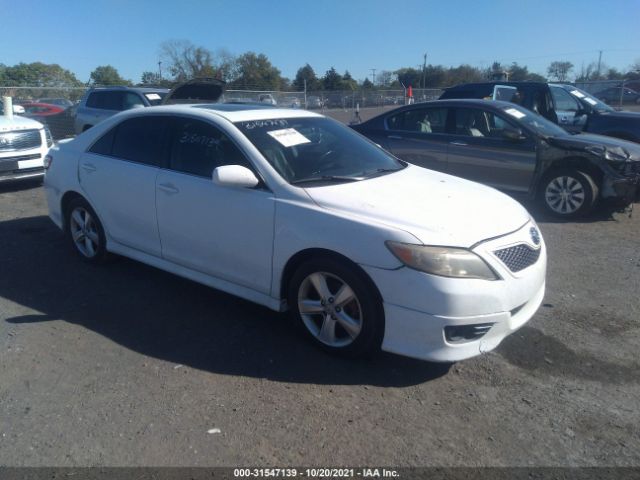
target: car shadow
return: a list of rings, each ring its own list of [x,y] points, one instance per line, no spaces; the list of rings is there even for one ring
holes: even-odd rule
[[[513,198],[521,203],[530,213],[538,223],[578,223],[583,224],[605,222],[613,222],[618,221],[617,216],[625,214],[615,207],[610,205],[598,205],[587,215],[572,219],[565,219],[554,216],[548,213],[534,200],[520,196],[512,195]]]
[[[11,180],[7,180],[0,183],[0,194],[28,190],[42,187],[42,177],[37,177],[31,179]]]
[[[126,348],[162,360],[220,374],[249,376],[298,383],[392,386],[410,386],[437,378],[448,373],[449,365],[424,362],[383,353],[368,359],[357,360],[333,356],[314,346],[293,330],[286,316],[249,302],[134,261],[122,258],[104,266],[94,266],[82,262],[66,243],[62,234],[46,216],[40,216],[0,222],[0,262],[3,272],[0,278],[0,296],[40,313],[4,319],[11,324],[37,323],[60,320],[83,326]]]

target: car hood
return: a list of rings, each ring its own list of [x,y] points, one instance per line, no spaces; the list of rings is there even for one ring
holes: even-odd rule
[[[583,134],[569,135],[565,136],[548,138],[549,143],[562,149],[570,150],[589,151],[588,148],[596,147],[602,149],[607,149],[619,154],[621,149],[625,151],[627,156],[634,160],[640,160],[640,144],[608,136],[594,134],[582,133]]]
[[[30,129],[42,129],[44,125],[34,120],[21,116],[14,115],[11,119],[3,115],[0,115],[0,132],[1,132]]]
[[[624,119],[627,121],[634,120],[640,122],[640,112],[624,111],[608,111],[606,112],[600,112],[599,115],[610,118],[619,118]]]
[[[478,242],[512,232],[523,226],[530,218],[529,214],[518,202],[490,187],[419,167],[410,165],[401,171],[362,181],[306,189],[309,196],[321,207],[350,215],[355,215],[400,229],[411,234],[424,244],[465,247],[470,247]]]

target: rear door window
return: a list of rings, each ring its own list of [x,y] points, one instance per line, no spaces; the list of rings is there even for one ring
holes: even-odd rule
[[[166,130],[169,118],[160,116],[158,117],[142,116],[126,120],[116,126],[110,155],[121,159],[152,166],[162,167],[166,165],[167,150],[166,141]],[[106,150],[108,146],[108,134],[93,145],[92,152],[96,153],[93,148]]]

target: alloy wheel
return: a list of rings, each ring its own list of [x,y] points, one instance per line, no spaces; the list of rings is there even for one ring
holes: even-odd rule
[[[566,215],[572,214],[576,212],[581,208],[585,201],[585,189],[581,182],[575,178],[568,175],[564,175],[552,179],[547,185],[545,192],[545,199],[546,203],[550,209],[559,214]]]
[[[350,345],[360,334],[363,324],[363,311],[359,301],[354,291],[346,282],[336,275],[325,272],[314,272],[306,277],[299,286],[297,299],[299,312],[305,326],[317,340],[331,347],[344,347]]]
[[[72,239],[76,247],[81,254],[87,258],[92,258],[97,255],[100,244],[100,239],[95,221],[89,211],[82,207],[75,207],[70,216],[70,230]]]

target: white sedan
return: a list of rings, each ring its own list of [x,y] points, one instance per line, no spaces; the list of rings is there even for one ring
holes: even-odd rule
[[[505,337],[528,321],[540,306],[545,290],[546,249],[538,228],[525,209],[510,198],[490,188],[441,173],[406,164],[340,123],[311,112],[245,105],[219,104],[163,106],[120,113],[68,142],[53,147],[46,159],[45,185],[50,217],[65,233],[80,258],[93,263],[103,262],[111,253],[123,255],[266,306],[277,311],[289,311],[293,321],[313,341],[332,352],[358,354],[381,350],[433,361],[457,361],[494,349]]]

